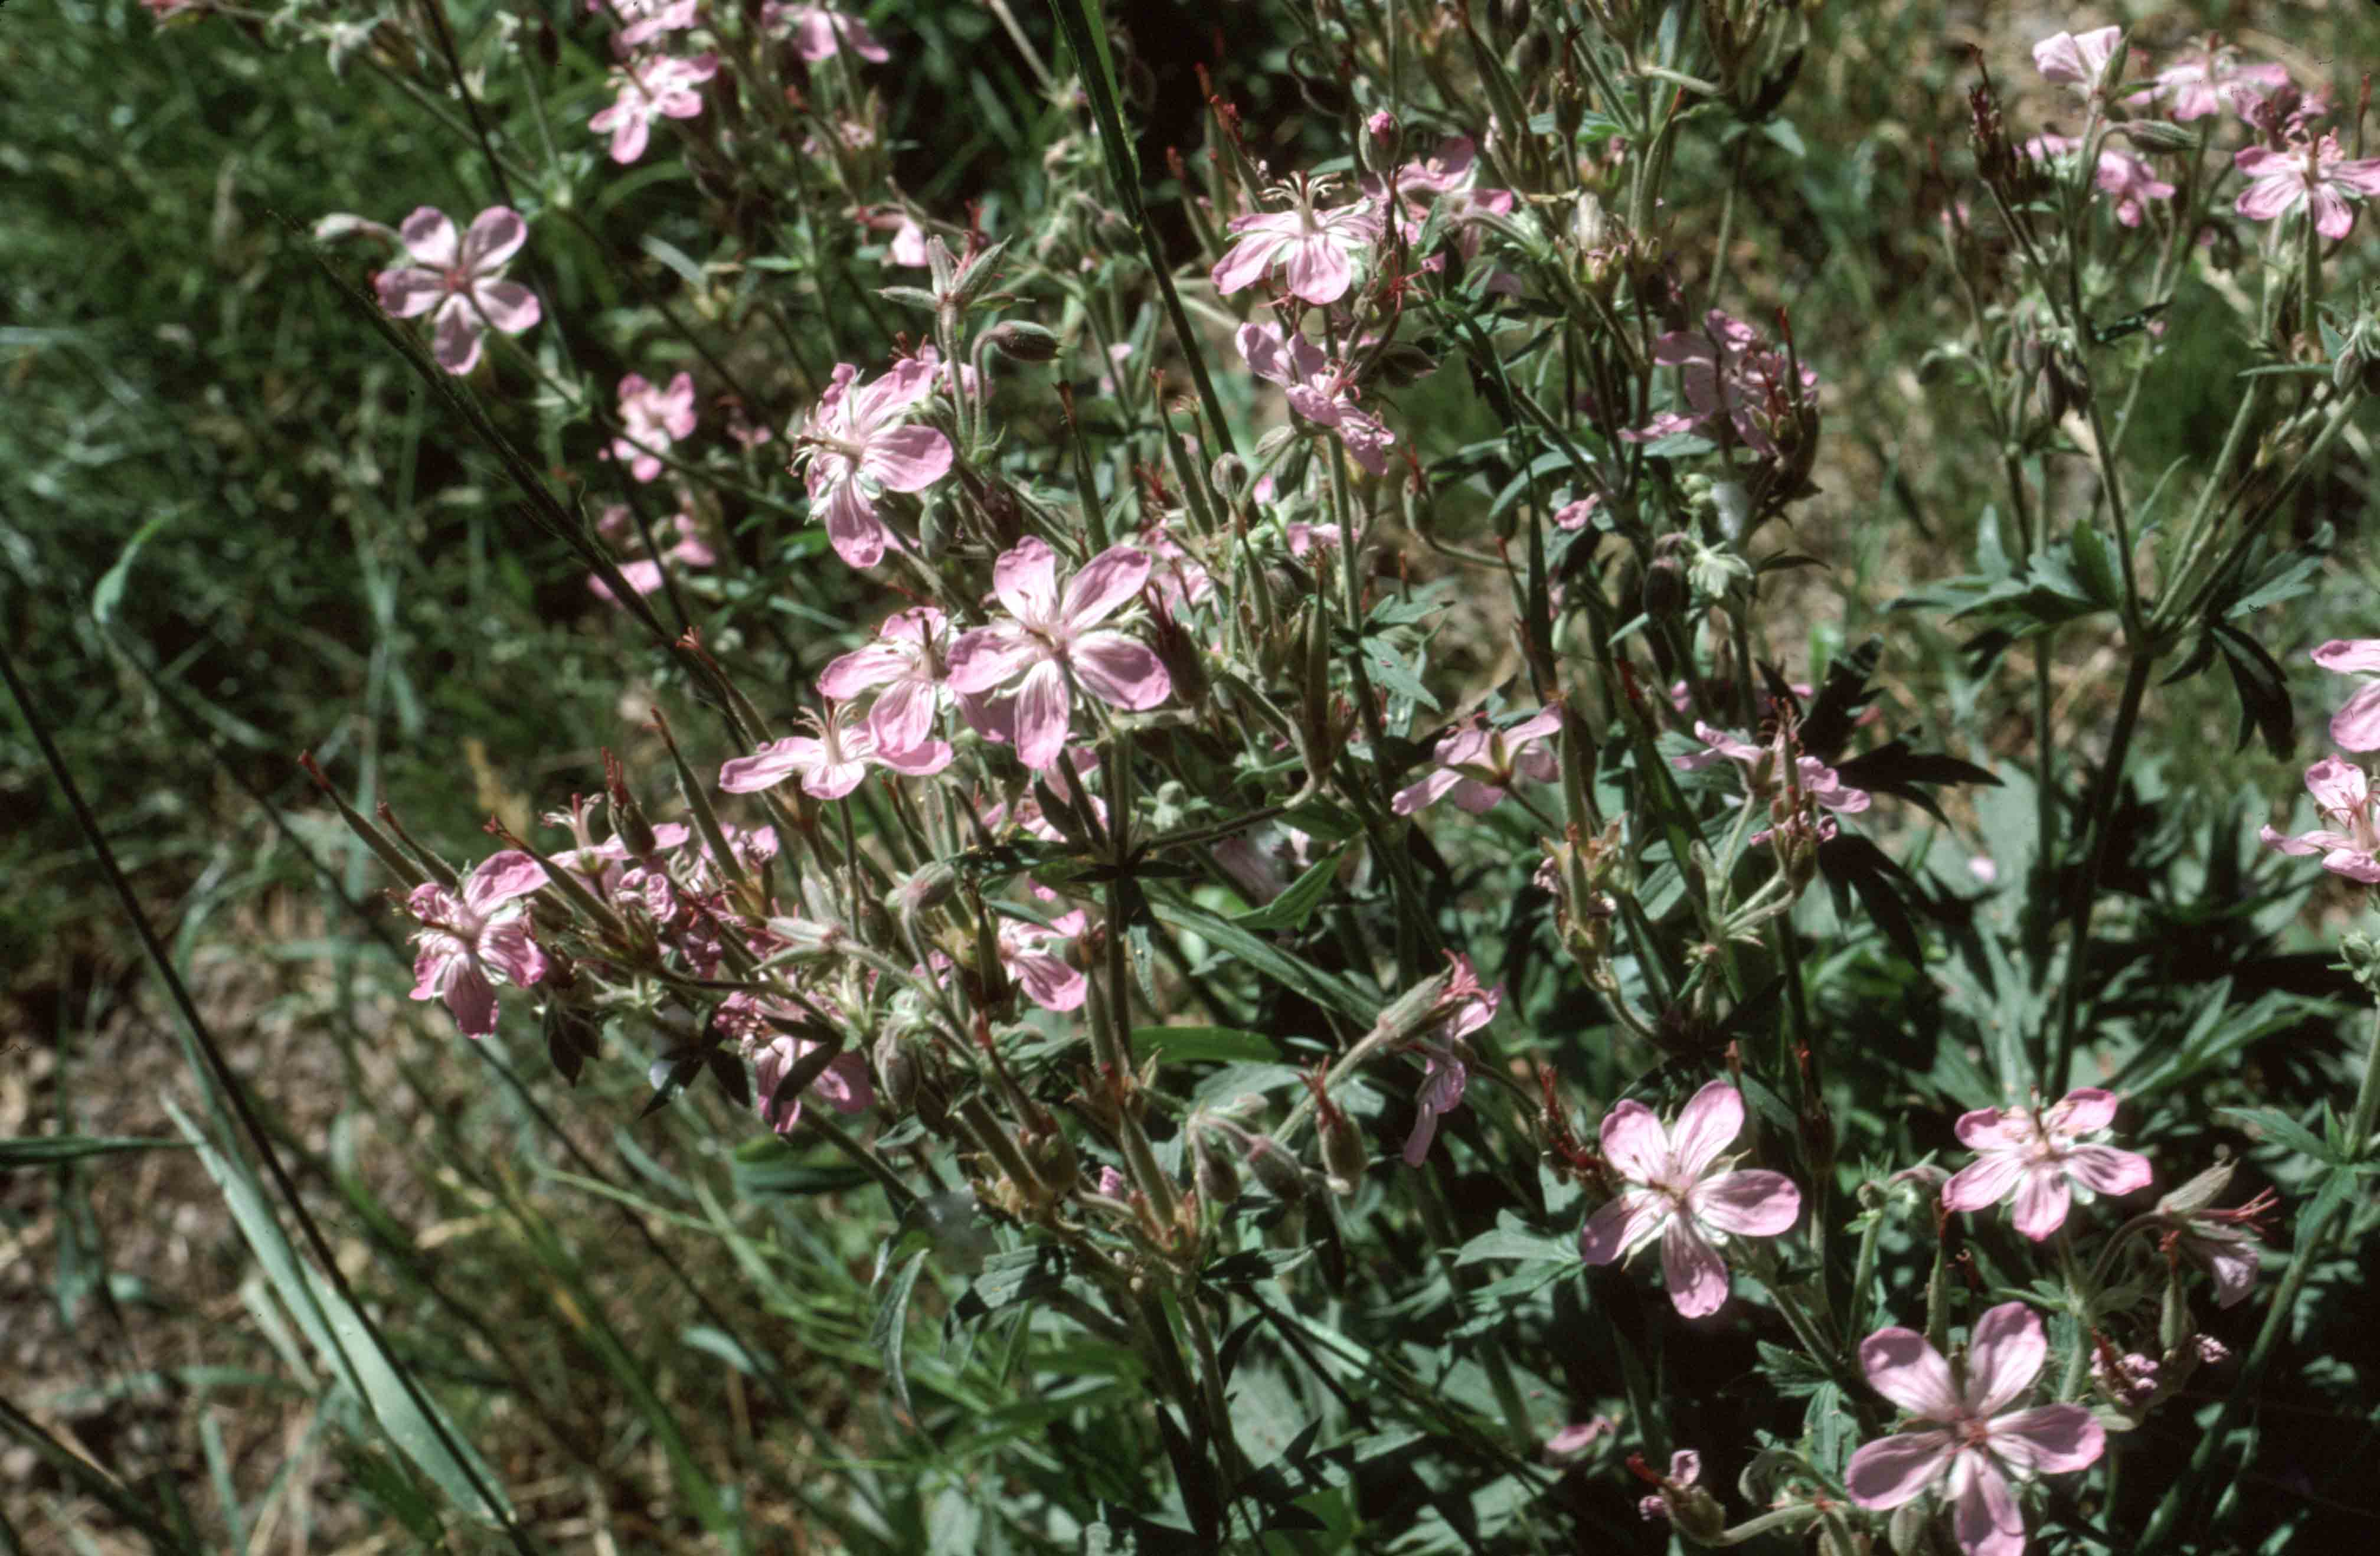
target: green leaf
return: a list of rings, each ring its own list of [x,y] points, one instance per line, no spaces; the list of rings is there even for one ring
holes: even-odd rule
[[[298,1253],[245,1164],[219,1151],[168,1099],[166,1109],[217,1185],[241,1233],[282,1301],[329,1369],[357,1384],[383,1434],[440,1488],[455,1506],[477,1516],[492,1516],[509,1523],[513,1512],[495,1476],[431,1401],[409,1391],[395,1359],[383,1350],[337,1289]],[[484,1503],[473,1482],[474,1471],[495,1505]]]
[[[904,1355],[907,1306],[929,1249],[919,1249],[904,1261],[887,1287],[883,1299],[878,1305],[871,1328],[871,1342],[884,1357],[886,1369],[904,1409],[915,1414],[906,1381]]]
[[[145,521],[127,543],[118,557],[94,587],[91,601],[91,614],[102,626],[112,626],[128,581],[130,570],[146,543],[169,526],[176,516],[172,510],[155,515]]]
[[[185,1142],[146,1137],[97,1137],[74,1135],[0,1137],[0,1172],[53,1165],[87,1157],[158,1149],[180,1150],[191,1148]]]
[[[2280,1145],[2322,1162],[2332,1162],[2336,1155],[2328,1144],[2301,1124],[2275,1109],[2226,1107],[2216,1110],[2221,1114],[2237,1120]]]
[[[1265,906],[1234,916],[1232,922],[1243,929],[1264,932],[1285,931],[1302,928],[1330,888],[1343,854],[1343,849],[1328,854],[1304,871],[1295,882]]]
[[[1156,1056],[1170,1064],[1206,1063],[1278,1062],[1282,1055],[1276,1040],[1261,1033],[1234,1028],[1210,1026],[1160,1026],[1136,1027],[1132,1035],[1136,1056]]]
[[[2070,542],[2078,576],[2093,602],[2105,608],[2117,610],[2122,603],[2121,585],[2111,542],[2094,525],[2084,521],[2075,525]]]
[[[1378,1015],[1379,1005],[1339,976],[1323,971],[1211,913],[1186,905],[1151,899],[1154,916],[1173,928],[1199,935],[1226,955],[1237,959],[1313,1002],[1336,1010],[1368,1027]]]
[[[1458,1266],[1498,1260],[1516,1260],[1527,1263],[1576,1263],[1579,1258],[1575,1242],[1569,1236],[1548,1237],[1527,1231],[1509,1222],[1469,1240],[1458,1252],[1456,1261]]]

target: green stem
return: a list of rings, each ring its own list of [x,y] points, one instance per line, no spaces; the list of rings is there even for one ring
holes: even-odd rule
[[[2096,784],[2088,826],[2089,850],[2082,877],[2075,883],[2071,911],[2072,928],[2059,998],[2053,1064],[2043,1078],[2045,1091],[2062,1094],[2070,1066],[2086,968],[2090,927],[2109,841],[2113,813],[2120,793],[2122,774],[2143,696],[2156,659],[2151,645],[2135,642],[2110,744]]]

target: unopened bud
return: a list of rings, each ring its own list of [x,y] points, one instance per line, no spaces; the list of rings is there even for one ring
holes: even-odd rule
[[[1306,1191],[1305,1172],[1291,1153],[1269,1137],[1254,1135],[1247,1139],[1246,1161],[1258,1182],[1265,1189],[1285,1204],[1295,1204],[1302,1201]]]
[[[2224,1193],[2235,1173],[2236,1163],[2227,1159],[2193,1177],[2161,1198],[2157,1210],[2167,1214],[2184,1216],[2209,1206]]]
[[[1687,555],[1694,541],[1682,532],[1664,535],[1656,541],[1654,557],[1645,570],[1642,592],[1642,605],[1646,615],[1657,621],[1673,620],[1684,611],[1691,600],[1687,571]]]
[[[879,1038],[872,1056],[884,1100],[894,1112],[905,1112],[914,1105],[919,1090],[920,1064],[911,1047],[896,1033],[888,1030]]]
[[[782,917],[769,918],[769,932],[783,942],[781,951],[796,959],[832,954],[849,936],[840,926],[806,919]]]
[[[1344,1197],[1354,1195],[1369,1165],[1369,1151],[1361,1130],[1348,1115],[1333,1107],[1325,1113],[1320,1129],[1321,1156],[1332,1190]]]
[[[1010,359],[1026,363],[1045,363],[1056,359],[1062,343],[1055,334],[1043,326],[1020,321],[1006,321],[987,332],[987,339],[993,348]]]
[[[1194,1126],[1192,1147],[1195,1180],[1200,1197],[1207,1202],[1219,1208],[1230,1205],[1238,1200],[1242,1186],[1240,1176],[1227,1151],[1220,1149],[1209,1131]]]

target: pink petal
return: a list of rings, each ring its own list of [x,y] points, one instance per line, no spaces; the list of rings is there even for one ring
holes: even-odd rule
[[[2351,640],[2330,640],[2312,651],[2310,656],[2317,665],[2330,672],[2341,674],[2380,674],[2380,638]]]
[[[892,536],[877,515],[873,504],[862,493],[855,480],[846,480],[835,484],[825,499],[823,519],[829,540],[839,558],[854,569],[867,569],[880,562]]]
[[[917,777],[930,776],[946,769],[954,758],[953,748],[945,741],[926,739],[915,742],[906,747],[888,748],[880,743],[873,758],[880,764],[905,776]]]
[[[2014,1150],[1999,1150],[1985,1155],[1954,1174],[1945,1185],[1941,1197],[1945,1208],[1956,1211],[1978,1211],[1998,1203],[2011,1192],[2024,1169],[2024,1158]]]
[[[2016,1468],[2039,1473],[2066,1473],[2080,1470],[2099,1460],[2105,1450],[2105,1428],[2089,1409],[2080,1404],[2050,1404],[1992,1420],[1990,1450]]]
[[[1690,1192],[1687,1202],[1690,1211],[1710,1229],[1738,1235],[1776,1236],[1789,1230],[1798,1216],[1801,1202],[1797,1186],[1781,1173],[1762,1170],[1738,1170],[1701,1180]]]
[[[625,165],[637,162],[647,148],[650,138],[650,122],[641,113],[627,112],[616,115],[608,152],[613,161]],[[590,120],[590,128],[603,128]]]
[[[1028,537],[997,559],[994,569],[994,592],[1003,605],[1020,621],[1029,626],[1051,623],[1057,618],[1058,596],[1054,553],[1038,537]]]
[[[1990,1308],[1978,1319],[1970,1335],[1966,1396],[1975,1415],[1993,1415],[2025,1393],[2046,1361],[2047,1344],[2039,1317],[2021,1302],[2006,1302]]]
[[[1239,351],[1251,371],[1260,378],[1275,383],[1286,385],[1293,381],[1283,347],[1282,332],[1278,325],[1247,323],[1241,325],[1234,337]]]
[[[1291,293],[1316,306],[1326,306],[1344,296],[1353,285],[1353,268],[1346,254],[1336,242],[1318,237],[1289,244],[1286,286]]]
[[[2154,1179],[2154,1170],[2144,1156],[2102,1145],[2085,1145],[2073,1149],[2064,1160],[2068,1174],[2100,1194],[2117,1197],[2147,1187]]]
[[[853,792],[866,777],[868,764],[856,754],[846,749],[844,760],[832,762],[820,761],[804,773],[800,785],[804,792],[818,799],[830,800],[842,798]]]
[[[1133,546],[1114,545],[1085,564],[1066,586],[1059,614],[1067,630],[1078,632],[1101,621],[1138,592],[1149,575],[1151,558]]]
[[[908,652],[893,645],[878,642],[841,655],[825,667],[817,679],[816,687],[820,696],[838,701],[851,700],[867,689],[892,682],[908,672],[912,661]]]
[[[2259,835],[2261,843],[2291,856],[2305,857],[2341,849],[2353,850],[2353,840],[2336,832],[2315,831],[2296,836],[2287,836],[2268,825],[2260,828]]]
[[[1219,292],[1228,295],[1260,282],[1269,271],[1274,258],[1282,242],[1280,237],[1269,232],[1258,232],[1239,237],[1232,248],[1212,271],[1211,277]]]
[[[1713,1080],[1698,1090],[1683,1110],[1670,1133],[1674,1170],[1683,1177],[1697,1178],[1741,1132],[1745,1117],[1741,1093],[1725,1081]]]
[[[1415,1124],[1402,1149],[1402,1159],[1408,1167],[1417,1169],[1423,1166],[1438,1128],[1439,1113],[1425,1106],[1418,1111]]]
[[[1854,1502],[1879,1512],[1898,1507],[1918,1497],[1944,1472],[1956,1450],[1956,1440],[1948,1432],[1929,1431],[1900,1434],[1867,1443],[1854,1453],[1847,1469],[1846,1485]]]
[[[1860,1344],[1860,1361],[1871,1385],[1888,1400],[1923,1419],[1948,1420],[1958,1417],[1961,1407],[1946,1361],[1921,1334],[1905,1328],[1890,1327],[1874,1332]]]
[[[947,474],[953,461],[953,447],[941,432],[929,426],[912,425],[881,432],[869,440],[860,468],[889,491],[906,492],[921,491]]]
[[[953,691],[965,696],[989,692],[1046,656],[1046,650],[1015,622],[1002,622],[967,631],[952,648],[947,681]]]
[[[2070,1207],[2070,1191],[2064,1174],[2053,1169],[2035,1168],[2025,1171],[2020,1182],[2014,1204],[2013,1222],[2019,1231],[2035,1242],[2046,1240],[2062,1225]]]
[[[434,307],[445,294],[444,279],[438,272],[408,267],[379,273],[374,279],[376,292],[382,308],[395,317],[407,318],[418,316]]]
[[[881,693],[872,707],[867,723],[885,752],[905,751],[929,739],[940,704],[936,687],[931,683],[913,679],[901,681]]]
[[[496,1030],[498,1007],[495,989],[477,967],[464,959],[443,991],[443,1000],[465,1036],[477,1039],[491,1035]]]
[[[1670,1163],[1670,1148],[1667,1135],[1655,1114],[1642,1103],[1630,1099],[1616,1103],[1605,1115],[1598,1130],[1604,1157],[1628,1180],[1645,1184],[1663,1175]]]
[[[1052,766],[1062,751],[1070,727],[1071,698],[1060,665],[1045,660],[1028,671],[1017,687],[1015,723],[1018,757],[1027,768],[1038,772]]]
[[[2345,750],[2358,752],[2380,751],[2380,681],[2374,681],[2360,688],[2334,716],[2329,727],[2333,742]]]
[[[1170,675],[1152,650],[1118,633],[1095,631],[1072,644],[1071,660],[1085,690],[1111,706],[1135,711],[1156,708],[1171,696]]]
[[[2007,1149],[2032,1139],[2032,1123],[2021,1112],[2011,1110],[2005,1119],[1999,1110],[1986,1108],[1970,1111],[1960,1117],[1953,1128],[1961,1143],[1977,1151]]]
[[[2292,171],[2275,174],[2253,181],[2235,201],[2235,210],[2241,215],[2260,221],[2276,219],[2295,209],[2304,196],[2304,182]]]
[[[1723,1259],[1686,1219],[1671,1220],[1662,1235],[1662,1259],[1665,1277],[1675,1309],[1685,1318],[1700,1318],[1718,1310],[1729,1295],[1729,1274]]]
[[[2050,1110],[2047,1121],[2054,1132],[2073,1136],[2087,1135],[2109,1127],[2114,1121],[2120,1100],[2113,1092],[2096,1087],[2072,1089]]]
[[[1409,815],[1434,803],[1462,780],[1462,775],[1451,769],[1441,767],[1434,770],[1422,780],[1398,792],[1391,799],[1392,812],[1399,815]]]
[[[463,884],[463,899],[475,913],[484,916],[499,906],[539,890],[546,884],[545,870],[535,857],[521,850],[508,849],[490,857],[480,864]]]
[[[815,737],[798,735],[766,744],[751,756],[728,760],[721,769],[719,783],[724,792],[738,794],[750,793],[774,786],[797,771],[803,770],[819,760],[820,743]]]
[[[1457,773],[1457,781],[1449,794],[1457,807],[1471,814],[1486,814],[1505,797],[1508,791]]]
[[[490,324],[507,334],[517,334],[536,325],[541,319],[541,307],[536,295],[524,286],[507,281],[493,280],[480,282],[473,289],[473,297]]]
[[[1954,1535],[1967,1556],[2022,1556],[2025,1541],[2022,1513],[2004,1477],[1983,1454],[1968,1453],[1960,1462],[1965,1483],[1957,1488],[1953,1526]]]
[[[1082,1006],[1087,997],[1087,982],[1085,973],[1049,952],[1018,954],[1010,964],[1026,995],[1039,1007],[1058,1013],[1071,1012]]]
[[[444,370],[455,375],[468,374],[477,366],[481,354],[480,341],[483,332],[477,318],[464,298],[458,296],[448,298],[434,317],[432,356]]]
[[[2322,861],[2324,868],[2344,877],[2368,884],[2380,884],[2380,859],[2371,853],[2352,848],[2342,848],[2325,854]]]
[[[2346,237],[2353,225],[2353,215],[2344,199],[2327,182],[2313,187],[2309,192],[2311,213],[2316,231],[2325,239],[2335,240]]]
[[[460,256],[462,266],[475,275],[484,276],[504,265],[526,242],[527,224],[516,211],[499,205],[483,211],[477,216],[462,239]]]
[[[1670,1218],[1670,1202],[1662,1196],[1645,1188],[1630,1188],[1597,1209],[1582,1227],[1579,1241],[1582,1258],[1590,1265],[1607,1265],[1627,1256],[1661,1231]]]
[[[543,980],[548,968],[547,958],[529,932],[529,927],[526,918],[514,918],[490,926],[481,935],[478,952],[482,962],[495,967],[516,987],[529,988]]]
[[[837,1111],[847,1114],[864,1111],[874,1103],[874,1093],[866,1061],[856,1052],[845,1052],[831,1061],[810,1088],[812,1092],[826,1101]]]
[[[424,266],[441,271],[455,262],[457,253],[457,234],[452,223],[441,211],[423,205],[411,213],[399,226],[399,237],[409,253]]]

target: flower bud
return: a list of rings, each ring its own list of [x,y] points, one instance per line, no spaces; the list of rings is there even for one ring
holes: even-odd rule
[[[1246,1142],[1247,1162],[1261,1186],[1285,1204],[1296,1204],[1302,1201],[1306,1191],[1305,1172],[1291,1153],[1268,1137],[1251,1136]]]
[[[1242,1186],[1240,1176],[1228,1152],[1218,1148],[1210,1131],[1194,1124],[1191,1141],[1195,1181],[1201,1199],[1219,1208],[1229,1206],[1238,1200]]]
[[[1347,1114],[1334,1107],[1327,1107],[1320,1128],[1322,1160],[1333,1191],[1344,1197],[1355,1194],[1369,1165],[1369,1151],[1361,1130]]]
[[[1005,321],[990,330],[985,336],[993,348],[1011,360],[1026,363],[1047,363],[1058,356],[1062,343],[1057,335],[1043,326],[1021,321]]]
[[[1673,620],[1684,612],[1690,601],[1686,557],[1693,540],[1682,532],[1661,536],[1656,542],[1653,559],[1645,569],[1642,590],[1642,606],[1646,615],[1657,621]]]
[[[914,1105],[919,1090],[920,1066],[911,1048],[897,1033],[888,1030],[878,1039],[872,1057],[885,1102],[895,1112],[906,1112]]]
[[[2160,1212],[2182,1217],[2209,1206],[2227,1189],[2236,1169],[2236,1162],[2227,1159],[2189,1180],[2162,1197],[2157,1207]]]
[[[841,926],[800,918],[781,917],[769,918],[769,932],[785,943],[781,949],[793,959],[801,959],[833,954],[842,942],[848,939],[847,933]]]

